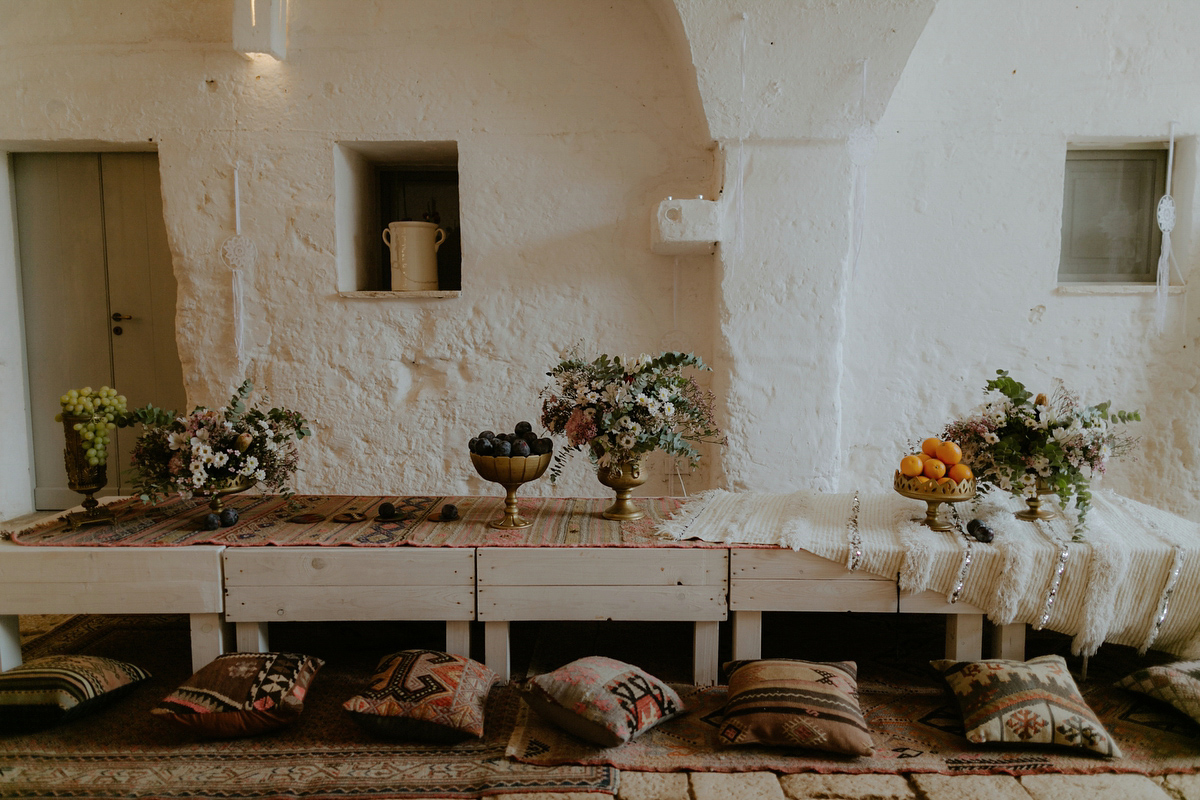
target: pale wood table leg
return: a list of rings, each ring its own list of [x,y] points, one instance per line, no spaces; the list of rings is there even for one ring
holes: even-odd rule
[[[236,630],[236,644],[238,652],[269,652],[268,622],[236,622],[235,626]]]
[[[509,622],[505,621],[486,621],[485,626],[485,664],[498,675],[501,683],[507,683],[510,679]]]
[[[5,671],[21,665],[22,661],[19,630],[19,619],[17,615],[0,615],[0,671]]]
[[[696,621],[694,625],[694,653],[693,676],[694,684],[702,686],[711,686],[716,684],[719,671],[718,667],[719,621]]]
[[[994,658],[1021,661],[1025,661],[1025,623],[1012,623],[1005,625],[994,625],[992,632],[992,652]]]
[[[734,611],[733,616],[733,647],[732,654],[734,660],[756,660],[761,658],[762,611]]]
[[[446,622],[446,652],[470,658],[470,620],[453,620]]]
[[[970,661],[979,660],[982,656],[983,614],[948,614],[946,618],[945,658],[957,661]]]
[[[190,615],[192,663],[194,673],[227,650],[232,638],[229,628],[219,613],[194,613]]]

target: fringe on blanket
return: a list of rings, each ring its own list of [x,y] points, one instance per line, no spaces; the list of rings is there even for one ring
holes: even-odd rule
[[[686,503],[669,519],[661,522],[658,526],[658,532],[677,540],[689,539],[688,530],[691,526],[712,504],[715,500],[734,494],[726,490],[720,489],[710,489],[695,496]],[[708,541],[719,541],[719,539],[713,538]]]

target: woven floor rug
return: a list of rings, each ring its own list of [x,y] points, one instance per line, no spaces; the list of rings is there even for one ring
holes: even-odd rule
[[[380,741],[359,730],[339,705],[365,682],[381,653],[376,634],[370,647],[362,644],[361,627],[352,623],[330,626],[299,624],[284,626],[271,639],[281,649],[299,648],[328,660],[314,682],[302,718],[292,727],[255,737],[226,741],[198,741],[148,711],[189,674],[187,617],[172,616],[82,616],[33,641],[25,648],[26,659],[57,652],[89,653],[131,661],[150,670],[154,677],[108,710],[38,734],[0,737],[0,797],[72,798],[190,799],[333,798],[474,798],[516,791],[615,792],[617,772],[608,766],[545,767],[520,763],[503,757],[519,702],[510,690],[494,690],[487,713],[486,739],[451,747]],[[383,643],[389,651],[431,644],[412,637],[437,640],[440,626],[407,625],[383,626],[384,634],[396,633],[397,641]]]
[[[860,702],[877,747],[871,757],[841,757],[796,749],[717,746],[715,734],[725,700],[725,687],[701,688],[675,683],[688,713],[662,724],[632,742],[617,748],[600,748],[559,730],[522,704],[507,750],[509,756],[532,764],[609,764],[622,770],[651,771],[874,773],[938,772],[947,774],[1136,773],[1149,775],[1200,772],[1200,725],[1171,708],[1111,684],[1139,666],[1171,660],[1164,653],[1138,659],[1133,649],[1107,645],[1089,662],[1089,677],[1080,683],[1084,696],[1125,753],[1125,758],[1110,760],[1062,751],[982,748],[966,741],[955,702],[928,665],[928,658],[940,657],[940,618],[910,615],[881,631],[881,615],[809,615],[827,618],[826,629],[810,627],[782,642],[780,635],[764,636],[768,655],[830,660],[852,657],[859,663]],[[625,642],[647,641],[632,625],[601,623],[586,630],[561,628],[556,636],[542,635],[530,670],[545,671],[589,652],[624,658],[668,681],[686,670],[686,659],[627,646]],[[1068,652],[1069,638],[1048,632],[1030,636],[1028,656]],[[673,633],[678,654],[687,655],[686,629]],[[1078,679],[1079,659],[1068,659]],[[821,651],[812,652],[816,640]]]
[[[134,499],[121,500],[109,505],[116,515],[115,524],[70,530],[65,522],[55,521],[12,534],[17,544],[47,546],[93,546],[154,547],[205,544],[233,546],[334,546],[385,547],[402,545],[435,547],[526,546],[544,547],[599,546],[626,547],[724,547],[718,543],[680,541],[655,533],[658,525],[677,511],[684,501],[678,498],[635,498],[647,516],[637,521],[621,522],[603,519],[600,512],[612,502],[610,498],[517,498],[521,514],[534,523],[530,528],[498,531],[486,523],[503,517],[503,496],[437,497],[328,496],[300,495],[287,499],[277,495],[236,495],[226,499],[226,505],[240,511],[240,521],[234,526],[206,532],[201,526],[206,500],[173,498],[149,507]],[[461,516],[455,521],[440,521],[440,508],[446,503],[455,503]],[[379,506],[385,501],[393,503],[398,513],[390,520],[377,519]],[[335,516],[356,512],[366,518],[357,522],[336,522]]]

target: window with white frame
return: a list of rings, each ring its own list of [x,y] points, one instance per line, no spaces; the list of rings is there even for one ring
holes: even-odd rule
[[[1156,223],[1156,205],[1165,192],[1168,151],[1164,149],[1080,150],[1067,151],[1064,196],[1061,253],[1058,277],[1060,283],[1155,283],[1162,235]]]

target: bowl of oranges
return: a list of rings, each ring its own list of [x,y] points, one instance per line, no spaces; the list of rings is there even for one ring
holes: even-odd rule
[[[894,477],[894,489],[903,496],[925,501],[927,505],[927,515],[921,522],[933,530],[944,531],[952,530],[953,526],[939,517],[940,505],[944,503],[954,503],[972,499],[976,493],[976,483],[972,470],[962,460],[962,450],[956,443],[931,437],[923,440],[920,452],[904,456]]]

